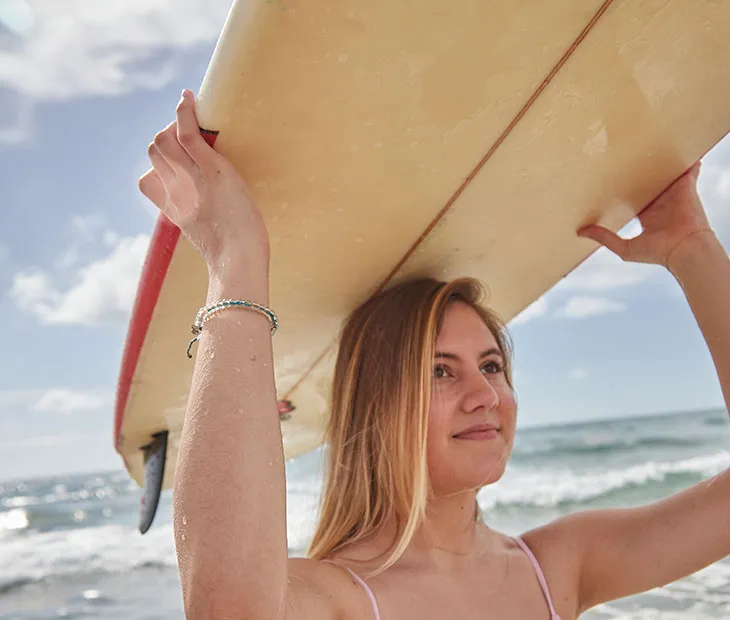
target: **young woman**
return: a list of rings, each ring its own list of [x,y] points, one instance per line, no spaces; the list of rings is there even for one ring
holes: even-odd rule
[[[660,502],[641,507],[573,513],[513,539],[480,522],[476,500],[477,490],[501,478],[513,446],[517,408],[511,374],[511,344],[505,327],[480,301],[480,284],[468,278],[445,283],[425,278],[391,288],[357,308],[345,322],[337,360],[327,436],[329,459],[320,517],[307,558],[288,558],[285,516],[285,471],[273,373],[272,333],[277,317],[268,311],[269,241],[264,222],[236,171],[199,136],[192,94],[185,91],[174,122],[158,134],[148,149],[153,168],[140,179],[140,189],[188,238],[204,258],[209,270],[208,304],[227,298],[255,302],[259,307],[217,311],[202,330],[177,465],[174,494],[175,537],[187,619],[194,620],[350,619],[421,620],[452,618],[489,620],[572,619],[599,603],[655,588],[690,574],[730,554],[730,474],[726,472]],[[697,163],[639,215],[644,232],[630,241],[592,225],[576,233],[605,245],[624,260],[665,265],[683,288],[715,362],[727,404],[730,391],[730,259],[711,229],[696,191]]]

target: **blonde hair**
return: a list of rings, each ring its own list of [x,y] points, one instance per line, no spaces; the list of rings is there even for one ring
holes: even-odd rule
[[[428,498],[431,492],[426,455],[427,426],[436,340],[448,306],[455,301],[465,302],[477,312],[491,331],[503,355],[507,382],[512,387],[512,340],[505,324],[496,313],[481,304],[486,290],[480,281],[472,278],[460,278],[446,283],[430,277],[405,282],[379,293],[354,310],[345,321],[341,334],[332,387],[331,411],[325,431],[328,456],[318,522],[306,556],[315,559],[322,559],[379,531],[388,519],[395,518],[396,536],[386,559],[369,577],[379,574],[395,563],[407,548],[424,517]],[[475,507],[475,520],[479,517],[478,503]]]

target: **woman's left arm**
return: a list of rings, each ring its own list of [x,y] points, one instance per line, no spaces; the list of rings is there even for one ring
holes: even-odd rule
[[[717,372],[726,407],[730,411],[730,258],[714,233],[710,231],[701,231],[685,241],[674,251],[668,262],[667,266],[682,288],[707,344]]]
[[[568,515],[547,526],[554,541],[565,541],[575,568],[580,613],[601,603],[646,591],[678,580],[730,555],[730,468],[715,476],[660,501],[645,506],[587,511]],[[719,377],[726,405],[730,410],[730,258],[710,227],[695,187],[700,164],[696,164],[639,215],[643,228],[642,235],[633,239],[622,239],[613,232],[598,226],[588,226],[577,233],[603,244],[626,261],[661,264],[669,269],[681,286],[707,343]]]

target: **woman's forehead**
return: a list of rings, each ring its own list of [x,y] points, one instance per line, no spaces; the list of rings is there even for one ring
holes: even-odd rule
[[[436,344],[439,349],[454,346],[484,350],[492,347],[497,348],[497,342],[493,334],[480,315],[471,307],[463,303],[454,303],[447,309],[444,320],[438,335]]]

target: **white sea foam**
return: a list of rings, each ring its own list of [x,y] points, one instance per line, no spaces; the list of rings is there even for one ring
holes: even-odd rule
[[[143,536],[136,531],[120,525],[107,525],[96,527],[35,533],[26,536],[4,540],[0,548],[0,585],[20,580],[37,580],[45,577],[97,571],[112,572],[129,570],[150,563],[176,567],[176,559],[171,524],[163,524]]]
[[[27,495],[20,495],[3,498],[0,501],[0,506],[7,508],[12,508],[48,504],[52,504],[61,501],[79,501],[91,499],[113,499],[119,495],[119,488],[111,484],[107,484],[82,488],[73,491],[69,491],[66,485],[58,484],[53,487],[53,492],[45,494],[41,496]]]
[[[500,505],[531,505],[544,507],[555,506],[564,501],[583,502],[601,496],[608,492],[632,485],[641,485],[653,482],[662,482],[669,474],[684,473],[695,473],[705,477],[716,475],[730,466],[730,452],[722,451],[712,455],[700,456],[673,462],[662,462],[650,461],[628,467],[598,471],[583,472],[566,469],[535,469],[508,467],[506,473],[500,481],[482,490],[479,496],[480,505],[485,509],[495,508]]]

